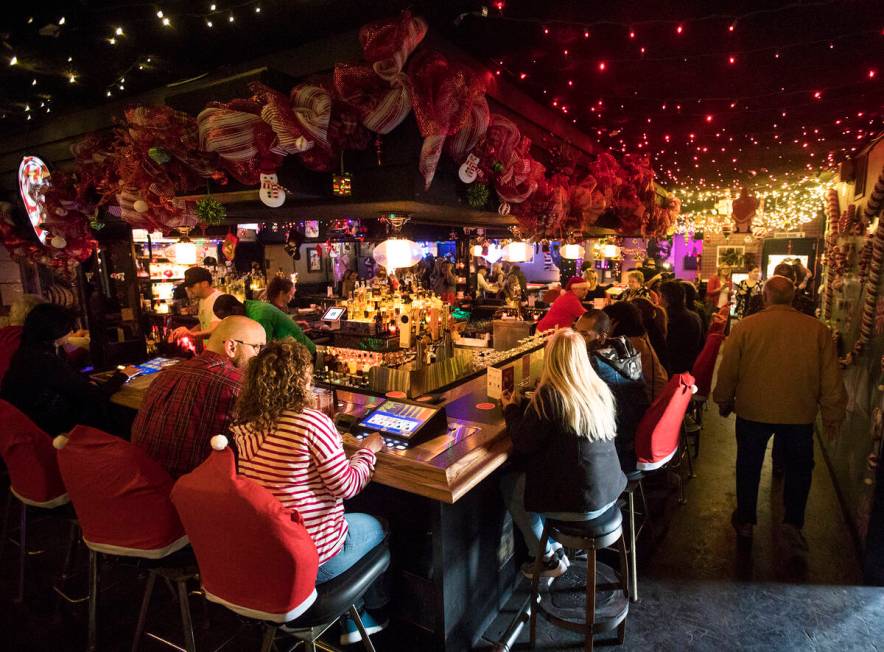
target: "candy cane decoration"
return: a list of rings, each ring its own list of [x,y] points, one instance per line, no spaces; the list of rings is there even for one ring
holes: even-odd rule
[[[823,317],[827,322],[831,317],[831,310],[833,299],[833,284],[835,276],[835,263],[834,256],[837,245],[838,227],[839,229],[838,210],[839,206],[837,192],[834,188],[830,188],[827,193],[827,219],[830,231],[826,241],[826,253],[828,266],[824,298]]]
[[[869,270],[859,336],[854,344],[854,352],[859,354],[871,340],[873,335],[877,305],[881,268],[884,261],[884,227],[879,223],[875,233]],[[863,218],[869,223],[873,221],[884,205],[884,167],[881,172],[863,214]]]

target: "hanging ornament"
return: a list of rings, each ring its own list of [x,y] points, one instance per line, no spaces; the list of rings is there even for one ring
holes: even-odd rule
[[[133,209],[137,212],[142,214],[148,212],[149,206],[147,202],[141,199],[137,199],[133,204]]]
[[[340,197],[348,197],[352,195],[351,178],[350,173],[332,174],[332,191],[335,196]]]
[[[239,240],[232,232],[228,232],[222,243],[222,255],[229,261],[233,261],[237,245]]]
[[[196,210],[201,222],[208,226],[214,226],[222,224],[227,215],[226,207],[216,199],[212,197],[207,197],[197,201],[196,206]]]
[[[157,147],[151,147],[148,151],[148,155],[155,163],[163,165],[167,163],[171,160],[170,155],[163,148]]]
[[[509,203],[505,201],[501,201],[498,207],[498,213],[503,216],[509,215],[511,211],[511,207]]]
[[[59,235],[55,235],[55,236],[51,238],[50,242],[51,246],[57,249],[63,249],[67,244],[65,238]]]
[[[473,183],[477,178],[479,169],[478,165],[480,160],[475,154],[469,154],[464,163],[460,166],[458,174],[461,181],[468,184]]]
[[[490,195],[488,184],[478,183],[470,185],[467,189],[467,199],[468,203],[472,208],[479,209],[483,208],[488,202]]]
[[[278,183],[278,178],[276,174],[260,174],[260,184],[259,197],[262,203],[269,207],[274,208],[282,206],[285,201],[285,192]]]
[[[284,248],[285,252],[294,260],[300,260],[301,256],[300,250],[300,246],[303,242],[305,238],[304,232],[293,228],[289,231]]]

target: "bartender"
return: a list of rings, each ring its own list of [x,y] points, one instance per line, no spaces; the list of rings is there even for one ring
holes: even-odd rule
[[[611,286],[603,286],[599,284],[599,276],[597,271],[590,267],[583,271],[583,278],[588,284],[588,289],[586,294],[584,300],[589,302],[595,299],[603,299],[607,298],[607,291]]]
[[[546,315],[538,322],[537,331],[541,332],[547,330],[565,327],[572,327],[578,318],[583,315],[586,311],[581,302],[585,297],[589,289],[589,284],[582,277],[574,276],[569,279],[566,286],[566,291],[556,298]]]
[[[209,270],[203,267],[192,267],[185,270],[184,281],[184,286],[190,299],[199,299],[199,307],[198,312],[199,324],[192,328],[182,326],[173,330],[168,339],[173,341],[186,336],[196,339],[208,337],[221,321],[214,313],[215,300],[223,294],[212,286],[213,278]]]

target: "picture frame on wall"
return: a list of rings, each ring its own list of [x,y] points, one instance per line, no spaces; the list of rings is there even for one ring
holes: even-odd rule
[[[318,247],[307,248],[307,263],[309,272],[317,272],[321,271],[321,255]]]
[[[308,239],[319,238],[319,220],[305,220],[305,238]]]
[[[723,266],[734,267],[738,267],[742,268],[744,264],[745,250],[745,246],[739,245],[718,245],[716,252],[716,267],[719,268]]]

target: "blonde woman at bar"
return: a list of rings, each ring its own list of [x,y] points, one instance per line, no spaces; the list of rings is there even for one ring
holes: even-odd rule
[[[501,480],[503,494],[515,523],[522,533],[531,555],[538,554],[545,516],[559,520],[582,521],[597,518],[612,508],[626,485],[615,447],[616,425],[615,402],[609,389],[592,368],[583,337],[571,328],[558,330],[550,339],[545,354],[544,366],[537,389],[529,401],[521,402],[510,393],[504,394],[502,401],[507,427],[513,443],[513,456],[510,469]],[[544,552],[543,576],[556,578],[567,570],[569,562],[561,549],[555,549],[548,543]],[[530,577],[533,566],[529,561],[521,570]]]

